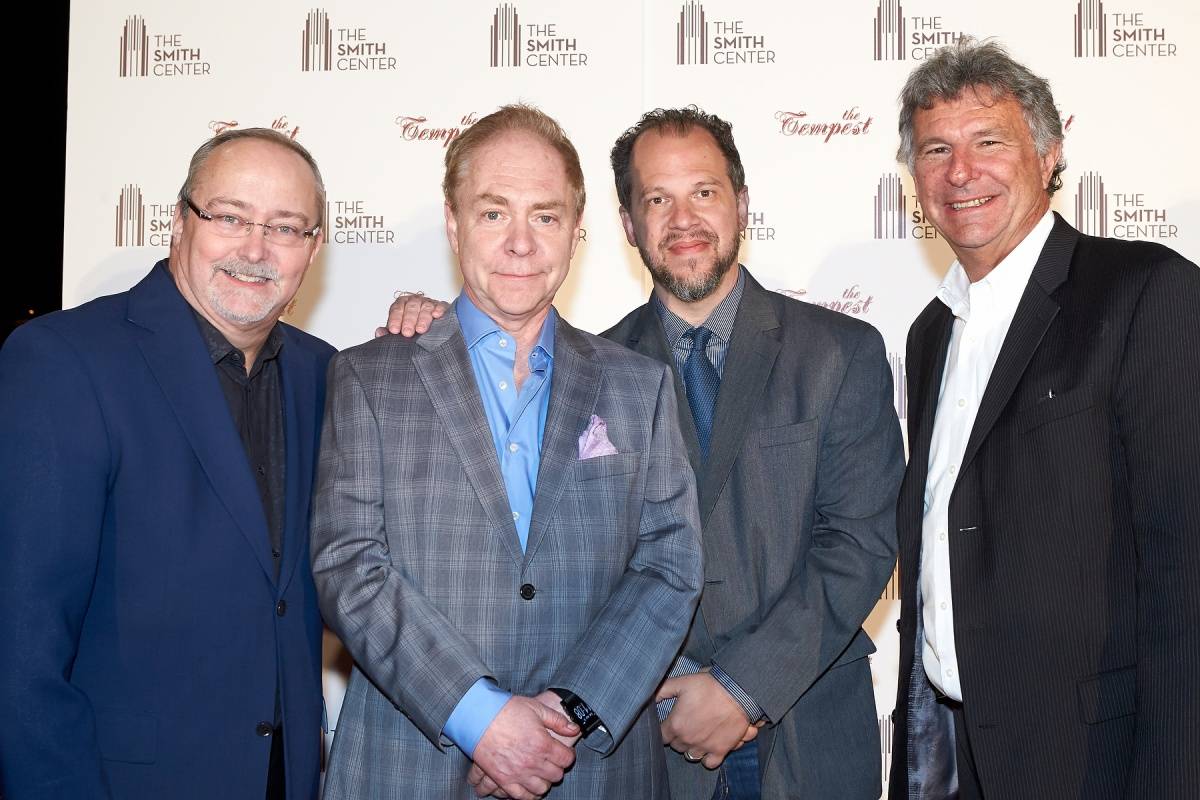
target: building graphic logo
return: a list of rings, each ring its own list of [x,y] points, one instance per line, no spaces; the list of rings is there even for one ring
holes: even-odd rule
[[[905,359],[904,355],[897,353],[888,353],[888,360],[892,375],[894,395],[894,402],[897,415],[900,420],[906,420],[908,400],[907,391],[907,377]]]
[[[907,199],[900,176],[895,173],[884,173],[878,182],[874,200],[874,239],[907,239]]]
[[[119,195],[115,213],[115,231],[114,246],[118,247],[145,246],[146,208],[140,187],[131,183],[123,187]]]
[[[902,6],[899,0],[879,0],[874,21],[874,61],[901,60],[905,59],[904,40],[905,23]]]
[[[1079,0],[1074,17],[1074,57],[1103,57],[1107,55],[1106,19],[1104,11],[1103,0]]]
[[[880,739],[882,772],[885,782],[890,774],[893,746],[894,725],[891,713],[878,717]]]
[[[676,26],[677,64],[708,64],[708,23],[702,3],[690,0],[681,6],[679,18]]]
[[[332,69],[332,60],[333,42],[332,29],[327,12],[322,9],[314,9],[308,13],[305,25],[302,31],[302,42],[301,65],[303,71],[328,71]]]
[[[516,67],[520,65],[520,35],[521,29],[516,5],[505,3],[496,7],[490,31],[490,67]]]
[[[1075,201],[1075,227],[1082,232],[1089,235],[1104,237],[1108,235],[1108,200],[1102,176],[1095,172],[1085,172],[1079,179]]]
[[[898,568],[894,568],[892,573],[880,596],[880,601],[898,600],[900,596],[899,593],[899,579]]]
[[[119,77],[146,77],[149,73],[149,57],[150,53],[149,36],[143,18],[139,16],[129,16],[125,23],[120,37],[119,58]]]

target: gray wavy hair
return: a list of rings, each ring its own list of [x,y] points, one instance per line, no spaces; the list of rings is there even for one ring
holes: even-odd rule
[[[999,43],[992,41],[979,42],[972,37],[964,36],[955,44],[942,48],[910,74],[900,95],[901,104],[899,127],[901,142],[896,158],[913,171],[915,160],[913,122],[916,109],[931,109],[935,102],[954,100],[965,90],[975,87],[987,87],[996,98],[1011,97],[1021,108],[1039,155],[1044,157],[1055,144],[1063,141],[1062,124],[1048,82],[1014,60]],[[1045,191],[1051,195],[1063,186],[1061,175],[1067,166],[1060,154]]]

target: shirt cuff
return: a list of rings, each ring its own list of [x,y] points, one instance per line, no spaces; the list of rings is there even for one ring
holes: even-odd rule
[[[471,758],[480,739],[491,723],[512,695],[502,690],[490,678],[480,678],[471,686],[458,703],[445,724],[443,732],[464,754]]]
[[[756,701],[752,698],[726,673],[715,663],[711,665],[710,674],[735,700],[743,709],[747,716],[750,723],[755,723],[764,718],[765,714]]]

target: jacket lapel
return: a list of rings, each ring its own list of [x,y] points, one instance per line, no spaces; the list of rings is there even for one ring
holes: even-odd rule
[[[697,469],[701,524],[705,526],[740,450],[781,347],[778,337],[779,322],[765,289],[753,279],[747,270],[745,284],[736,317],[714,412],[713,433],[709,459],[702,469]],[[688,408],[685,398],[681,407]]]
[[[980,446],[1004,409],[1050,324],[1058,313],[1059,305],[1050,296],[1066,278],[1078,234],[1055,213],[1055,224],[1039,257],[1015,313],[984,392],[962,461],[960,473],[971,463]]]
[[[690,464],[697,475],[701,474],[702,467],[698,437],[686,395],[686,391],[673,358],[661,321],[650,302],[641,307],[631,335],[623,344],[636,352],[654,359],[670,367],[676,393],[678,418],[681,431],[687,451]]]
[[[285,435],[285,504],[283,559],[280,572],[280,587],[287,587],[302,553],[306,551],[315,448],[321,422],[316,415],[316,398],[314,389],[324,377],[317,374],[315,361],[306,351],[302,351],[287,327],[283,327],[285,343],[280,353]]]
[[[471,484],[495,532],[499,535],[513,560],[520,564],[523,556],[485,412],[455,312],[451,310],[416,341],[418,348],[413,357],[413,364],[460,460]]]
[[[247,541],[269,581],[275,582],[266,518],[242,443],[233,425],[209,355],[188,305],[176,288],[164,260],[130,292],[128,321],[150,332],[138,342],[143,356],[161,388],[214,491]]]
[[[910,405],[907,411],[909,423],[910,471],[921,476],[920,486],[924,484],[924,477],[928,470],[928,460],[933,428],[954,318],[949,308],[939,300],[934,300],[920,318],[912,333],[912,340],[918,349],[916,364],[910,365],[914,370],[913,391],[909,393]]]
[[[596,407],[603,371],[591,344],[575,329],[558,316],[555,332],[555,352],[548,410],[538,473],[536,490],[525,556],[526,562],[533,557],[544,536],[568,481],[575,479],[573,465],[578,459],[578,438],[585,430]]]

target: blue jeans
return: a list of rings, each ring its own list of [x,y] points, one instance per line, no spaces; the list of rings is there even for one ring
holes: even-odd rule
[[[728,754],[718,771],[718,780],[712,800],[761,800],[761,790],[757,750],[757,739]]]

